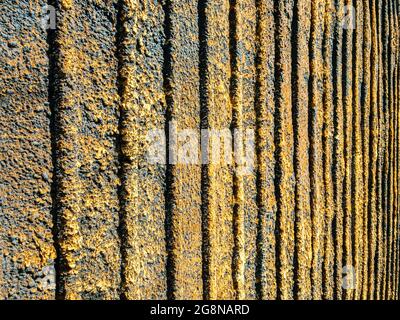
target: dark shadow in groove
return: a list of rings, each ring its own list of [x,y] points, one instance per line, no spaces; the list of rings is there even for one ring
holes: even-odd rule
[[[334,110],[333,125],[334,130],[333,137],[339,137],[339,120],[337,116],[339,103],[339,91],[338,84],[340,80],[338,73],[341,66],[339,60],[340,53],[339,50],[340,36],[339,30],[341,27],[338,21],[336,21],[333,37],[333,45],[332,49],[333,53],[332,59],[333,75],[333,106]],[[337,201],[339,192],[338,185],[340,182],[338,177],[340,169],[339,157],[338,150],[339,146],[338,139],[334,138],[333,141],[332,174],[333,186],[333,195],[335,207],[339,207],[341,205]],[[332,226],[332,233],[334,249],[334,262],[333,273],[334,281],[333,288],[334,292],[333,297],[336,301],[340,298],[338,295],[338,278],[341,271],[337,265],[338,245],[338,240],[337,238],[338,234],[337,230],[339,217],[335,213],[334,216]],[[338,11],[338,1],[335,0],[335,7]]]
[[[392,191],[393,189],[393,142],[392,144],[393,136],[392,132],[393,128],[393,116],[394,112],[393,108],[393,72],[392,74],[393,66],[393,55],[391,41],[393,34],[392,25],[393,21],[392,16],[393,15],[392,0],[387,5],[388,17],[387,21],[389,42],[388,43],[387,60],[388,66],[387,71],[388,75],[387,86],[388,115],[388,123],[387,127],[388,131],[388,160],[387,193],[386,201],[387,201],[387,239],[386,274],[386,283],[385,298],[390,300],[390,290],[392,285],[391,281],[392,275],[391,268],[392,264],[393,244],[391,240],[393,237],[393,208],[391,203],[393,195]]]
[[[367,157],[366,150],[366,144],[365,142],[368,136],[368,147],[371,148],[372,134],[370,130],[371,126],[369,125],[370,117],[366,118],[366,103],[367,97],[372,89],[372,86],[367,92],[366,76],[363,74],[362,78],[360,95],[361,107],[360,111],[361,113],[361,125],[362,157],[362,168],[365,169],[365,162],[364,158]],[[372,159],[370,150],[369,149],[368,158],[368,172],[369,170],[368,179],[365,179],[365,175],[363,172],[364,194],[366,198],[365,203],[363,203],[362,211],[363,227],[363,232],[364,234],[365,222],[365,210],[364,205],[368,207],[367,212],[368,218],[367,227],[367,242],[363,245],[368,247],[370,240],[370,235],[369,230],[371,230],[370,225],[371,212],[369,210],[371,199],[369,192],[371,180],[371,176],[372,168],[369,166]],[[364,278],[361,287],[361,295],[363,295],[364,287],[367,286],[367,293],[368,295],[369,279],[369,273],[370,256],[369,249],[366,258],[362,252],[363,260],[367,265],[367,272],[365,275],[363,269],[362,272]],[[362,64],[364,70],[364,58],[366,54],[366,41],[364,37],[366,26],[364,26],[362,48]],[[367,15],[364,5],[363,10],[364,10],[363,17],[364,23],[366,22],[365,15]],[[371,114],[371,100],[369,100],[369,111]],[[366,125],[368,122],[368,128],[365,130]],[[370,76],[371,78],[371,71]]]
[[[169,124],[172,120],[173,108],[174,101],[171,93],[172,61],[172,47],[171,43],[172,39],[171,5],[171,0],[166,0],[163,5],[164,13],[164,24],[165,42],[163,48],[163,54],[164,58],[163,65],[163,82],[164,92],[166,99],[165,132],[166,138],[166,163],[165,190],[165,227],[166,239],[167,259],[166,263],[167,285],[167,298],[171,300],[175,299],[175,262],[173,252],[174,242],[175,244],[173,229],[173,209],[175,200],[174,197],[173,186],[174,182],[173,169],[173,164],[170,163],[170,152],[169,147],[170,143]]]
[[[59,243],[59,233],[60,227],[58,217],[58,211],[59,201],[58,194],[59,190],[58,163],[57,158],[58,152],[57,143],[59,139],[58,124],[57,114],[58,110],[58,104],[60,93],[58,89],[59,78],[60,72],[57,59],[58,51],[58,47],[56,42],[57,34],[57,29],[47,29],[47,35],[48,51],[47,53],[49,66],[48,71],[48,101],[51,114],[50,117],[50,134],[53,172],[53,176],[51,186],[51,194],[52,204],[51,213],[53,221],[52,235],[56,252],[56,258],[54,262],[54,266],[56,274],[55,285],[56,283],[55,294],[56,300],[61,300],[65,298],[65,294],[63,291],[61,283],[61,271],[62,267],[61,262],[61,251]],[[56,8],[56,0],[49,0],[48,5]],[[56,24],[59,22],[56,19]]]
[[[375,252],[374,271],[374,275],[375,281],[374,286],[375,290],[373,294],[373,299],[379,299],[378,293],[379,291],[378,285],[379,283],[380,261],[379,260],[380,256],[378,238],[380,231],[379,220],[381,217],[381,201],[380,196],[381,186],[380,182],[381,178],[381,155],[380,157],[381,141],[380,133],[381,129],[381,120],[382,116],[379,107],[381,100],[380,96],[381,92],[381,80],[380,75],[382,66],[379,61],[381,53],[380,37],[379,33],[381,29],[380,11],[379,0],[370,0],[371,8],[372,11],[372,3],[375,3],[375,12],[370,12],[375,15],[376,27],[375,25],[376,34],[377,48],[376,55],[376,59],[378,59],[379,64],[377,68],[377,99],[376,103],[378,104],[377,109],[377,118],[379,134],[377,140],[377,149],[378,153],[376,167],[376,182],[375,189],[376,195],[375,199],[376,221],[377,224],[376,229],[376,245]]]
[[[125,194],[126,178],[125,170],[124,166],[128,160],[123,153],[123,138],[122,134],[123,128],[123,121],[125,117],[124,111],[122,105],[124,97],[124,84],[125,80],[122,73],[122,70],[124,62],[124,45],[123,43],[126,36],[123,26],[124,22],[123,20],[124,0],[119,0],[117,4],[115,4],[117,13],[116,30],[116,41],[115,45],[116,49],[116,55],[118,63],[117,87],[120,100],[120,104],[118,122],[118,134],[115,142],[118,155],[118,172],[117,174],[121,181],[121,183],[117,190],[120,208],[119,217],[118,233],[120,242],[120,254],[121,258],[120,277],[121,284],[119,290],[119,296],[122,301],[127,299],[125,291],[126,287],[125,268],[127,263],[126,240],[127,235],[126,226]]]
[[[208,97],[207,86],[208,82],[207,75],[207,62],[208,58],[207,45],[207,24],[206,9],[208,0],[198,0],[198,15],[199,37],[199,71],[200,115],[200,129],[208,129],[208,117],[209,113],[208,104]],[[202,216],[202,234],[203,238],[202,245],[202,268],[203,290],[203,299],[209,299],[209,283],[210,273],[209,269],[210,247],[210,236],[208,224],[209,219],[208,204],[209,182],[208,165],[202,165],[201,176],[201,196],[202,204],[201,208]]]
[[[309,168],[308,168],[310,175],[309,179],[310,181],[310,201],[315,195],[315,188],[312,175],[315,171],[315,167],[314,158],[315,151],[314,130],[314,119],[315,119],[313,107],[313,103],[312,99],[314,95],[313,80],[315,76],[315,72],[312,65],[312,61],[315,57],[315,53],[313,39],[313,32],[315,27],[315,23],[313,24],[315,20],[314,13],[314,8],[317,4],[311,1],[311,14],[310,31],[308,48],[309,54],[309,61],[310,75],[308,85],[308,128],[309,150]],[[310,204],[311,232],[312,260],[314,258],[314,246],[315,242],[314,235],[314,218],[315,214],[313,206]],[[312,263],[311,268],[311,296],[314,297],[315,280],[313,277],[313,271],[314,267]]]
[[[300,219],[299,215],[304,213],[299,211],[299,199],[301,195],[299,193],[298,179],[303,172],[299,172],[300,159],[298,159],[299,147],[299,127],[300,125],[298,120],[299,112],[299,105],[298,68],[299,55],[298,51],[299,21],[299,0],[294,0],[293,9],[292,29],[291,40],[291,50],[292,72],[291,81],[292,79],[292,120],[294,143],[294,163],[295,185],[295,222],[294,235],[295,241],[294,262],[293,260],[294,268],[294,284],[293,293],[295,299],[299,299],[300,286],[299,279],[299,255],[300,251],[299,244],[300,244],[298,230]]]
[[[381,1],[381,9],[380,11],[381,15],[380,19],[381,25],[381,36],[382,74],[382,102],[383,132],[383,149],[381,175],[381,193],[382,219],[381,223],[382,233],[382,241],[384,244],[383,252],[381,253],[384,263],[381,267],[380,298],[385,299],[386,287],[386,261],[384,261],[387,256],[387,213],[388,201],[387,203],[388,173],[388,160],[386,155],[388,146],[387,136],[388,134],[387,120],[388,118],[387,114],[388,110],[388,97],[386,94],[388,91],[388,58],[387,60],[388,52],[388,28],[386,16],[388,12],[387,4],[385,0]]]
[[[368,1],[369,11],[366,13],[364,8],[365,15],[367,15],[369,19],[370,35],[370,52],[368,61],[369,63],[369,91],[367,91],[365,80],[363,77],[363,82],[361,96],[361,103],[363,108],[362,127],[368,124],[369,132],[367,134],[362,130],[364,142],[367,135],[369,138],[368,146],[369,150],[368,155],[364,155],[368,157],[368,170],[369,172],[367,184],[367,190],[364,191],[367,197],[367,241],[366,246],[368,247],[367,252],[367,275],[368,281],[363,283],[367,288],[367,298],[372,290],[371,281],[371,272],[372,242],[373,233],[372,216],[372,196],[373,168],[372,159],[374,158],[373,149],[374,136],[373,129],[374,114],[372,109],[373,105],[372,97],[373,83],[373,61],[372,57],[373,53],[372,30],[374,27],[372,24],[371,7],[370,1]],[[365,119],[365,111],[364,104],[369,96],[369,117]],[[364,40],[363,52],[366,45]]]
[[[236,100],[235,95],[238,89],[238,43],[236,37],[238,33],[237,18],[238,18],[237,7],[237,0],[230,0],[229,17],[229,44],[230,62],[231,74],[229,88],[231,103],[233,107],[232,112],[232,119],[231,128],[236,129],[241,127],[238,111],[239,106]],[[233,224],[234,244],[232,264],[232,276],[235,293],[237,297],[239,293],[238,271],[239,269],[239,242],[238,235],[240,226],[238,226],[240,205],[235,200],[233,208]],[[235,199],[237,199],[239,190],[239,183],[236,171],[233,172],[233,195]]]
[[[262,127],[262,124],[260,120],[262,116],[261,111],[261,95],[260,91],[261,81],[260,66],[262,62],[261,52],[260,49],[262,40],[260,36],[262,30],[260,22],[262,18],[260,15],[261,3],[262,0],[256,0],[256,55],[255,59],[256,73],[255,100],[254,98],[256,114],[256,143],[257,169],[256,185],[257,195],[256,201],[258,210],[257,217],[257,228],[256,251],[256,282],[255,287],[257,300],[261,300],[263,297],[263,284],[262,280],[263,274],[263,262],[265,258],[263,254],[263,250],[262,246],[263,242],[263,237],[262,222],[265,218],[265,208],[263,207],[261,194],[262,186],[262,172],[260,172],[261,158],[261,150],[260,146],[261,142],[261,138],[259,133]]]

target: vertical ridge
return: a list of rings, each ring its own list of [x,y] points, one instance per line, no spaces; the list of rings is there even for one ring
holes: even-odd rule
[[[275,15],[276,31],[275,38],[276,42],[275,47],[275,78],[276,84],[275,91],[275,159],[276,163],[275,172],[275,183],[277,203],[277,222],[276,226],[277,240],[277,264],[278,298],[284,300],[293,299],[293,282],[294,234],[295,207],[294,198],[294,176],[293,157],[294,147],[291,111],[292,104],[291,95],[291,45],[290,40],[293,9],[293,1],[284,1],[280,0],[275,2]]]
[[[257,291],[259,299],[272,300],[277,298],[276,262],[278,258],[275,249],[277,240],[275,235],[276,225],[277,199],[276,201],[274,182],[275,165],[276,165],[274,156],[275,150],[274,140],[275,138],[275,126],[274,122],[275,106],[274,102],[275,72],[275,39],[274,0],[256,0],[257,10],[257,58],[256,99],[255,104],[257,115],[256,129],[257,171],[257,185],[258,193],[257,198],[258,210],[257,245]]]
[[[294,11],[292,33],[292,94],[293,106],[292,113],[294,136],[294,145],[295,165],[294,167],[296,180],[295,189],[295,210],[296,214],[295,227],[295,263],[294,267],[295,281],[295,299],[311,299],[312,286],[311,288],[311,265],[312,261],[310,196],[309,159],[308,152],[309,148],[308,133],[308,100],[307,89],[310,76],[309,67],[309,58],[308,45],[310,30],[310,21],[311,1],[297,1],[294,2]]]
[[[54,223],[52,215],[53,191],[52,187],[53,173],[52,126],[49,90],[50,57],[49,52],[50,45],[46,25],[49,21],[45,20],[47,0],[2,1],[0,8],[0,89],[0,119],[2,126],[0,133],[0,299],[10,300],[55,299],[54,277],[56,254],[54,246]]]
[[[166,43],[170,46],[169,61],[170,73],[166,80],[168,82],[166,90],[169,111],[168,120],[169,131],[168,146],[169,163],[171,179],[167,181],[167,188],[171,188],[171,203],[169,204],[171,217],[170,225],[171,257],[173,269],[171,274],[173,284],[172,295],[174,299],[201,299],[203,292],[202,274],[201,193],[201,156],[200,143],[201,115],[199,93],[199,74],[197,69],[199,64],[199,41],[198,10],[197,5],[191,1],[182,1],[178,2],[171,0],[166,3],[167,9],[166,13],[168,28]]]
[[[312,2],[311,30],[310,43],[310,70],[311,78],[309,84],[309,117],[310,161],[311,206],[312,222],[312,237],[313,251],[312,274],[313,299],[322,299],[323,279],[322,280],[324,251],[323,240],[323,234],[325,223],[325,208],[324,204],[325,198],[323,180],[324,182],[323,170],[323,166],[319,165],[323,162],[323,111],[323,60],[322,53],[324,26],[325,2],[321,0]]]
[[[332,168],[333,160],[332,160],[334,132],[333,124],[334,108],[332,98],[333,93],[332,76],[333,62],[332,60],[333,54],[332,50],[333,46],[333,26],[332,17],[334,9],[333,5],[330,0],[325,1],[326,8],[324,18],[324,29],[322,55],[323,59],[323,104],[324,108],[323,121],[323,142],[323,163],[324,169],[323,173],[324,177],[325,207],[324,245],[323,280],[323,298],[333,300],[334,291],[333,293],[334,283],[333,275],[334,273],[334,255],[332,226],[334,217],[333,202],[334,204],[333,193]]]
[[[230,22],[230,42],[232,71],[231,84],[231,100],[233,112],[234,159],[235,163],[234,182],[235,203],[234,207],[235,223],[235,251],[234,258],[235,286],[238,299],[256,298],[256,273],[255,275],[257,228],[257,206],[256,199],[257,195],[256,176],[256,169],[254,161],[254,131],[256,126],[254,97],[255,93],[255,49],[256,23],[255,19],[256,13],[256,4],[254,0],[231,1]]]
[[[361,124],[361,100],[362,70],[362,59],[363,23],[362,19],[363,7],[361,1],[354,0],[353,4],[355,11],[355,27],[353,41],[353,92],[353,104],[352,125],[353,129],[352,144],[352,171],[351,184],[352,206],[351,213],[352,211],[352,250],[355,273],[355,282],[354,299],[359,300],[363,281],[362,276],[362,248],[363,244],[362,240],[363,218],[362,204],[364,200],[363,181],[362,170],[363,166],[362,161],[362,147]]]
[[[59,133],[55,144],[58,161],[56,174],[57,186],[58,237],[60,249],[60,271],[59,296],[69,299],[115,299],[118,295],[120,281],[119,276],[120,264],[118,230],[118,223],[119,202],[116,190],[119,183],[117,175],[118,167],[118,157],[116,147],[116,139],[118,116],[117,61],[115,52],[116,12],[114,7],[107,7],[102,4],[96,7],[91,3],[84,6],[78,1],[71,2],[61,1],[58,10],[59,16],[56,40],[58,50],[60,77],[56,79],[59,90],[56,120],[59,128]],[[97,12],[96,18],[91,21],[81,20],[82,15]],[[101,57],[97,55],[95,48],[101,46],[105,48]],[[94,24],[101,32],[94,34],[92,29]],[[96,76],[92,75],[95,68]]]
[[[166,171],[166,141],[165,131],[167,112],[164,77],[168,73],[167,64],[164,59],[165,32],[164,28],[165,14],[161,3],[157,2],[138,1],[134,2],[123,0],[120,18],[124,36],[121,42],[120,69],[120,79],[122,83],[120,128],[122,161],[121,166],[122,217],[123,249],[123,281],[120,295],[125,299],[166,299],[169,292],[167,285],[167,268],[166,235],[168,218],[166,214],[165,182],[167,178]]]
[[[232,144],[231,128],[232,120],[232,107],[230,103],[229,84],[231,74],[229,48],[229,0],[220,1],[210,0],[204,4],[204,13],[206,18],[205,29],[205,37],[206,63],[204,72],[206,73],[204,88],[206,92],[204,104],[207,119],[203,123],[209,131],[207,156],[208,164],[205,168],[204,179],[207,186],[202,190],[206,192],[203,202],[206,214],[206,227],[208,239],[205,248],[207,252],[207,276],[206,295],[207,299],[231,299],[235,298],[232,267],[234,242],[233,229],[233,207],[232,203],[233,197],[232,189],[233,185]]]

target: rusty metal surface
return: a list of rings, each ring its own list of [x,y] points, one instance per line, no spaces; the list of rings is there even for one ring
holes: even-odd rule
[[[0,299],[398,299],[399,279],[399,63],[399,0],[382,0],[164,0],[0,0]],[[158,135],[160,148],[157,161],[149,157],[154,132]],[[252,146],[235,140],[246,130],[255,137]],[[253,161],[250,171],[241,160],[253,146]],[[217,149],[222,158],[214,162]]]

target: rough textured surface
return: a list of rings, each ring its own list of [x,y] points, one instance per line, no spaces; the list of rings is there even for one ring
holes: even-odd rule
[[[3,0],[0,9],[0,287],[0,299],[398,299],[399,287],[399,102],[399,21],[400,1],[394,0],[49,0]],[[243,164],[235,156],[249,151],[246,145],[231,139],[237,130],[252,130],[255,140],[253,169],[243,174]],[[45,30],[41,25],[46,4],[56,7],[56,30]],[[159,164],[148,157],[152,133],[162,134]],[[202,129],[223,130],[211,133],[209,144],[200,146]]]
[[[58,18],[51,55],[54,63],[50,76],[54,77],[51,84],[54,119],[53,127],[55,166],[55,210],[57,246],[59,253],[59,282],[58,295],[67,299],[115,299],[119,297],[120,275],[120,240],[118,235],[119,213],[118,186],[119,186],[117,141],[118,129],[119,100],[117,83],[118,63],[116,56],[116,13],[113,1],[82,1],[74,0],[57,3]]]
[[[40,24],[41,8],[46,1],[3,1],[0,10],[0,68],[1,72],[0,93],[0,231],[0,297],[6,299],[22,299],[55,298],[54,260],[57,255],[53,244],[51,203],[52,159],[50,125],[50,108],[48,100],[48,79],[49,61],[47,55],[46,31],[42,29]]]
[[[121,143],[121,154],[120,161],[122,181],[121,204],[122,276],[122,298],[131,299],[163,299],[167,297],[167,263],[165,219],[165,192],[166,169],[164,165],[153,165],[146,160],[148,130],[159,129],[163,130],[167,108],[165,99],[163,74],[165,34],[162,26],[165,16],[161,1],[128,1],[119,1],[120,19],[119,51],[120,69],[120,92],[122,101],[120,125]]]

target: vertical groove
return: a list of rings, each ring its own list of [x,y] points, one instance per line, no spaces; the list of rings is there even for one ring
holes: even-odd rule
[[[239,173],[238,163],[235,160],[234,185],[233,184],[234,206],[233,210],[234,218],[234,244],[233,275],[236,297],[241,300],[245,297],[244,286],[245,251],[244,226],[244,191],[243,178]],[[230,0],[229,19],[230,41],[231,80],[230,78],[230,93],[232,108],[232,124],[234,130],[243,130],[243,119],[242,100],[243,96],[242,87],[242,80],[240,77],[240,58],[238,43],[241,39],[238,28],[240,11],[238,11],[240,0]]]
[[[388,193],[389,213],[389,222],[388,227],[389,237],[389,245],[388,250],[389,252],[387,260],[387,284],[386,300],[392,300],[393,278],[393,263],[394,237],[394,176],[395,144],[394,128],[395,124],[394,96],[394,88],[393,84],[394,76],[394,50],[395,46],[393,18],[393,1],[389,1],[389,5],[389,57],[389,79],[388,77],[389,93],[388,100],[389,106],[389,115],[390,119],[389,126],[389,131],[390,151],[389,155],[390,159],[389,166],[389,189]]]
[[[382,228],[383,215],[382,192],[382,182],[383,174],[382,176],[383,154],[383,139],[382,135],[383,129],[383,123],[382,96],[383,92],[382,77],[383,73],[382,66],[382,39],[381,35],[382,27],[382,0],[376,0],[376,10],[375,14],[377,25],[377,56],[378,72],[377,83],[378,81],[377,90],[377,102],[378,106],[377,110],[378,120],[378,140],[377,142],[378,146],[377,169],[377,184],[376,189],[377,199],[376,203],[377,217],[377,242],[375,264],[375,290],[374,299],[380,299],[381,292],[382,274],[383,235]]]
[[[351,123],[352,123],[352,105],[353,101],[352,82],[352,44],[353,30],[348,28],[343,31],[343,59],[342,63],[343,69],[343,84],[342,82],[343,90],[344,138],[344,159],[345,163],[344,180],[343,194],[344,230],[343,268],[346,268],[346,279],[353,280],[354,282],[352,251],[352,214],[351,209],[352,205],[351,188],[351,176],[352,154],[352,135],[353,135]],[[343,292],[345,300],[351,300],[353,291],[350,287],[352,283],[346,283],[349,287]],[[348,7],[352,4],[351,0],[346,0],[344,5]],[[352,13],[350,12],[350,17],[352,17]]]
[[[361,269],[362,259],[362,207],[364,191],[363,190],[362,163],[361,115],[361,111],[360,90],[362,82],[362,44],[363,26],[362,15],[363,9],[361,1],[353,0],[353,5],[356,13],[355,24],[356,22],[353,39],[353,75],[352,73],[353,81],[353,102],[352,125],[353,130],[352,143],[352,174],[351,178],[352,226],[352,250],[355,275],[355,282],[354,299],[359,300],[361,291],[362,282],[363,282]]]
[[[369,161],[368,200],[368,270],[368,299],[370,300],[374,298],[375,286],[375,266],[377,242],[377,234],[376,230],[377,220],[377,212],[376,208],[377,196],[377,173],[378,141],[379,137],[378,128],[378,84],[378,61],[377,57],[378,53],[377,32],[376,7],[375,0],[369,0],[369,8],[371,31],[371,42],[370,59],[368,62],[371,70],[370,73],[370,83],[369,87],[370,91],[369,95],[370,103],[370,109],[369,124],[370,130]]]
[[[166,292],[167,299],[171,300],[175,298],[175,291],[176,287],[175,276],[175,262],[173,248],[175,240],[173,229],[173,205],[174,201],[173,194],[173,168],[170,162],[172,155],[169,147],[171,142],[169,127],[172,121],[172,114],[173,102],[171,86],[172,67],[171,58],[172,25],[171,24],[171,0],[166,0],[163,7],[164,15],[164,25],[165,43],[163,49],[163,87],[165,98],[166,107],[165,118],[165,156],[166,162],[165,185],[165,190],[164,194],[165,200],[165,223],[166,245],[167,256],[166,261],[166,274],[167,294]]]
[[[56,250],[55,269],[55,298],[58,299],[63,298],[60,289],[60,276],[61,272],[60,267],[60,248],[58,240],[58,236],[59,230],[57,225],[58,215],[57,207],[59,206],[57,194],[58,194],[57,163],[57,148],[58,132],[59,132],[56,115],[57,111],[57,104],[59,93],[57,89],[57,78],[60,77],[60,71],[57,66],[57,60],[56,29],[49,29],[47,34],[49,66],[48,75],[49,83],[48,87],[49,105],[51,112],[50,127],[52,154],[53,178],[51,188],[52,205],[51,214],[53,221],[53,227],[52,234],[53,232],[54,245]],[[56,5],[56,0],[49,0],[47,5],[55,7]]]
[[[342,299],[342,270],[343,248],[343,211],[342,202],[344,170],[344,136],[343,99],[342,76],[342,49],[343,29],[341,23],[343,20],[343,0],[338,0],[335,2],[336,16],[336,21],[334,34],[333,53],[333,68],[334,72],[333,77],[333,89],[334,117],[333,121],[334,127],[333,156],[333,185],[335,218],[332,232],[334,233],[335,251],[334,275],[335,281],[335,299]]]
[[[57,166],[57,187],[58,237],[60,249],[60,292],[66,299],[114,299],[119,296],[120,282],[120,247],[118,231],[119,218],[118,171],[118,120],[119,116],[118,77],[118,62],[115,42],[117,13],[115,0],[112,5],[87,3],[76,0],[72,2],[60,1],[58,9],[58,28],[56,40],[60,78],[56,80],[60,91],[56,119],[59,130],[56,146],[59,162]],[[83,19],[84,15],[94,16],[91,20]],[[99,47],[103,48],[101,56],[97,53]]]
[[[208,129],[208,110],[207,103],[208,95],[206,85],[207,75],[206,77],[207,61],[207,23],[206,8],[207,0],[199,0],[198,3],[199,27],[199,78],[200,108],[201,106],[200,115],[201,121],[200,125],[202,130]],[[202,181],[201,189],[202,193],[202,232],[203,236],[202,247],[202,260],[203,298],[208,300],[210,297],[210,269],[209,265],[210,261],[210,254],[209,250],[210,244],[210,232],[208,226],[209,215],[208,208],[208,193],[209,187],[208,164],[202,164],[202,173],[201,177]]]
[[[116,39],[116,55],[118,62],[118,76],[117,81],[119,100],[118,136],[116,140],[118,155],[118,164],[119,166],[117,175],[122,182],[125,174],[123,164],[125,160],[122,151],[122,120],[124,116],[123,109],[121,105],[123,97],[123,78],[122,74],[123,62],[123,42],[126,35],[123,29],[123,0],[119,0],[117,4]],[[120,244],[120,255],[121,259],[120,270],[120,278],[121,280],[119,288],[119,296],[120,300],[124,300],[126,298],[124,293],[126,284],[125,273],[125,268],[127,261],[127,257],[124,244],[124,240],[126,232],[126,213],[124,209],[125,204],[124,203],[122,183],[118,187],[119,209],[120,207],[118,232]]]
[[[362,145],[363,168],[364,197],[362,213],[363,217],[362,241],[363,245],[362,260],[362,273],[363,277],[361,294],[360,298],[364,300],[368,299],[369,281],[370,275],[368,271],[370,258],[369,257],[369,249],[371,238],[369,233],[370,227],[369,218],[372,213],[369,210],[369,205],[371,201],[370,196],[370,179],[372,168],[370,165],[372,155],[370,151],[372,134],[370,121],[371,107],[371,70],[372,66],[370,65],[371,59],[371,26],[369,0],[363,0],[363,21],[364,21],[362,50],[363,58],[362,64],[363,74],[361,90],[361,131],[363,146]]]

